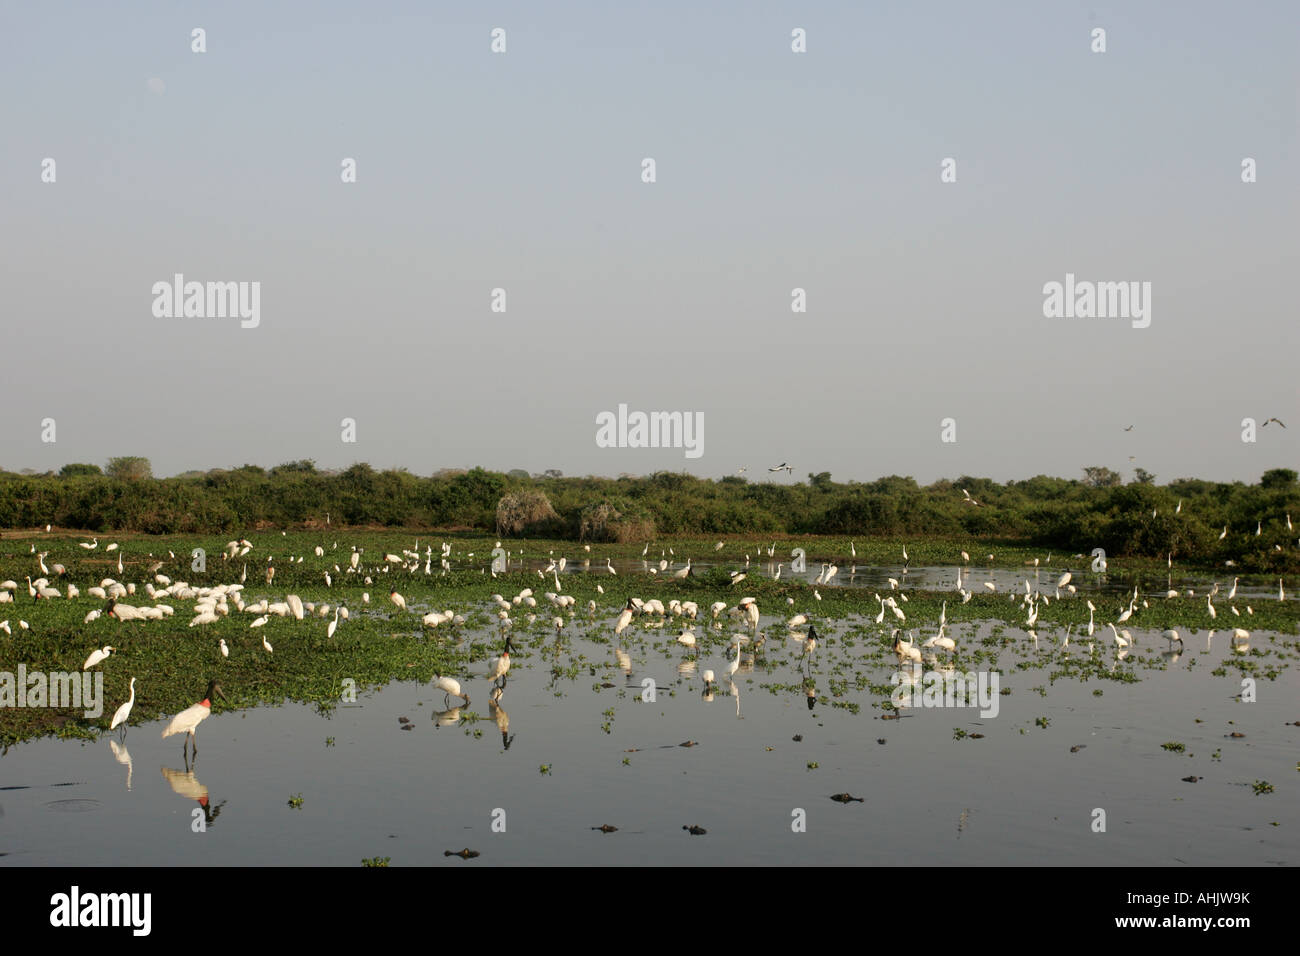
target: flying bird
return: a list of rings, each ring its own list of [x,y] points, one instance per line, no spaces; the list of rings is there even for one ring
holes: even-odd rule
[[[1285,429],[1287,426],[1279,419],[1275,417],[1271,417],[1266,419],[1261,427],[1265,427],[1271,422],[1275,422]]]

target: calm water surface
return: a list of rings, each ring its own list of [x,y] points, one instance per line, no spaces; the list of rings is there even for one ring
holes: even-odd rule
[[[884,692],[857,688],[857,678],[885,686],[899,667],[873,623],[854,620],[827,627],[810,661],[774,618],[759,666],[746,654],[730,687],[725,627],[694,663],[672,642],[680,627],[630,629],[616,647],[607,620],[586,626],[579,617],[557,648],[553,633],[516,631],[519,651],[498,708],[492,704],[482,662],[470,670],[471,705],[441,716],[445,697],[425,684],[395,682],[327,715],[300,704],[217,713],[200,726],[198,761],[188,774],[177,738],[159,739],[162,722],[132,727],[124,745],[47,739],[13,747],[0,761],[0,866],[298,864],[354,866],[367,857],[390,856],[394,865],[742,863],[1288,865],[1300,859],[1296,761],[1300,750],[1300,682],[1289,663],[1295,638],[1255,632],[1250,645],[1280,672],[1257,683],[1257,703],[1242,703],[1239,672],[1211,673],[1234,655],[1224,635],[1191,634],[1175,659],[1157,632],[1134,629],[1136,683],[1051,676],[1063,657],[1087,657],[1086,641],[1060,649],[1061,632],[1041,629],[1036,645],[1023,631],[990,622],[949,631],[967,651],[994,632],[1015,641],[998,653],[999,714],[985,719],[972,708],[910,709],[901,720],[881,720]],[[711,667],[722,683],[709,700],[699,674]],[[482,852],[473,862],[443,855],[465,846]],[[812,680],[821,699],[809,711],[803,680]],[[656,702],[641,700],[644,678],[657,682]],[[866,800],[843,805],[828,798],[843,790]],[[1114,662],[1112,643],[1098,640],[1093,651]],[[1106,813],[1106,833],[1092,831],[1097,808]],[[1275,792],[1256,796],[1254,781],[1270,781]],[[1165,741],[1185,744],[1182,755],[1160,748]],[[496,632],[480,631],[469,639],[497,642]],[[620,829],[607,835],[590,829],[603,823]],[[802,809],[807,832],[791,828]],[[984,738],[953,739],[957,728]]]

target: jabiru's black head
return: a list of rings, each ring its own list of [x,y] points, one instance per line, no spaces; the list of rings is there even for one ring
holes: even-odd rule
[[[818,636],[814,626],[810,624],[809,629],[809,638],[816,640]]]
[[[109,599],[106,604],[103,610],[108,616],[114,616],[114,610],[116,603],[116,599]]]
[[[625,609],[634,611],[637,609],[631,597],[632,596],[628,596],[626,606],[625,604]]]
[[[223,700],[228,700],[224,694],[216,679],[211,679],[205,692],[204,699],[211,701],[215,692]]]

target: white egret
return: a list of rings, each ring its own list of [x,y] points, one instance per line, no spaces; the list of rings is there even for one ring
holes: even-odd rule
[[[102,649],[97,649],[90,654],[83,665],[83,671],[88,670],[108,658],[115,649],[114,647],[105,645]]]
[[[128,700],[117,709],[112,719],[110,726],[110,730],[116,729],[122,725],[124,735],[126,730],[125,724],[134,703],[135,697],[134,686],[137,678],[132,677],[130,683],[130,696]]]

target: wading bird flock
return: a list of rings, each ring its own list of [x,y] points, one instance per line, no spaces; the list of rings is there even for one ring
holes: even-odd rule
[[[418,615],[419,628],[436,635],[441,628],[462,629],[476,609],[418,611],[398,591],[402,579],[418,581],[451,572],[455,559],[459,569],[490,570],[472,554],[455,555],[452,545],[443,542],[437,552],[426,542],[423,553],[417,540],[414,549],[387,552],[378,561],[368,561],[364,548],[353,545],[341,564],[328,560],[338,544],[314,546],[313,555],[328,565],[318,572],[327,590],[341,594],[338,604],[305,602],[295,593],[246,600],[248,569],[246,562],[238,574],[238,582],[194,585],[161,573],[168,562],[152,558],[130,561],[136,568],[147,567],[144,580],[124,581],[123,550],[115,542],[99,553],[114,552],[119,577],[106,577],[83,591],[69,582],[65,595],[48,576],[58,580],[69,576],[68,563],[47,563],[51,549],[38,552],[33,544],[31,552],[42,575],[25,579],[31,601],[94,601],[98,606],[89,608],[82,623],[101,634],[105,618],[122,627],[164,622],[190,603],[188,628],[222,627],[224,636],[213,643],[213,667],[235,654],[274,653],[265,635],[251,648],[225,627],[234,615],[249,615],[248,631],[264,628],[274,617],[301,622],[320,621],[325,640],[332,640],[348,626],[348,596],[387,576],[389,604],[398,616]],[[744,657],[762,653],[768,637],[762,628],[758,599],[753,596],[711,602],[705,616],[696,601],[638,596],[630,592],[659,582],[680,590],[698,576],[693,556],[687,556],[679,568],[671,547],[662,550],[658,561],[650,556],[650,543],[641,552],[641,577],[631,567],[617,615],[604,626],[614,640],[615,657],[630,672],[630,656],[622,646],[623,635],[631,630],[654,641],[657,633],[684,656],[678,672],[685,676],[710,642],[722,642],[729,692],[736,696],[739,717],[739,692],[733,679]],[[901,572],[886,578],[887,597],[860,586],[855,593],[875,602],[876,614],[864,613],[881,627],[890,627],[881,637],[902,666],[923,661],[923,653],[960,655],[961,641],[949,635],[948,600],[943,600],[933,634],[924,640],[900,628],[908,625],[910,558],[904,545]],[[1034,568],[1028,576],[993,568],[993,554],[988,555],[986,600],[1008,600],[1023,613],[1023,629],[1037,648],[1039,615],[1055,602],[1077,600],[1079,578],[1101,577],[1083,554],[1080,570],[1054,574],[1044,583],[1040,575],[1053,556],[1025,562]],[[510,597],[494,592],[482,604],[495,610],[495,626],[503,637],[500,654],[488,660],[486,672],[478,676],[437,674],[431,687],[443,693],[445,702],[455,697],[468,707],[468,680],[491,681],[492,713],[499,721],[507,721],[501,700],[516,649],[509,633],[519,612],[530,626],[537,619],[538,597],[530,587]],[[1174,565],[1172,553],[1166,557],[1170,576],[1168,589],[1161,593],[1143,595],[1136,585],[1106,620],[1097,621],[1099,609],[1091,598],[1086,599],[1089,620],[1080,632],[1090,653],[1107,630],[1117,660],[1124,660],[1137,641],[1131,630],[1122,626],[1149,609],[1153,600],[1174,601],[1196,596],[1171,585]],[[566,557],[551,553],[534,570],[553,589],[540,596],[554,611],[550,624],[558,644],[564,640],[569,621],[579,613],[576,597],[563,593],[561,574],[591,571],[589,556],[571,566]],[[791,615],[782,623],[799,663],[807,673],[827,639],[816,630],[815,605]],[[225,698],[217,678],[212,678],[201,700],[174,716],[161,736],[182,734],[197,752],[195,729],[210,713],[214,695]],[[751,554],[744,554],[744,567],[730,570],[730,588],[760,572],[762,560],[776,557],[776,543],[753,549],[760,563],[751,565]],[[822,601],[820,588],[840,588],[840,569],[834,558],[822,562],[812,583],[812,599]],[[960,551],[960,563],[954,563],[956,600],[969,605],[974,593],[967,586],[971,561],[968,551]],[[246,538],[228,542],[220,553],[223,565],[252,557],[258,546]],[[85,658],[83,670],[112,665],[117,645],[104,643]],[[116,709],[109,729],[125,729],[136,701],[136,679],[132,677],[130,698]],[[1170,659],[1175,660],[1185,641],[1178,628],[1163,629]],[[1217,582],[1205,596],[1204,614],[1211,628],[1220,613],[1214,602],[1220,591]],[[1229,629],[1232,649],[1243,653],[1249,649],[1250,631],[1239,627]],[[851,587],[859,574],[856,543],[850,542],[846,563],[851,566],[844,587]],[[0,582],[0,603],[14,603],[20,585],[13,579]],[[1238,577],[1222,602],[1236,619],[1243,616],[1236,603]],[[595,599],[585,605],[587,628],[603,629],[597,618],[599,612]],[[717,680],[713,668],[701,673],[705,698],[711,699]],[[780,582],[785,562],[767,561],[767,581]],[[275,577],[275,556],[266,557],[264,581],[269,588]],[[88,555],[100,549],[97,537],[77,546]],[[524,552],[506,554],[527,574]],[[305,555],[281,557],[282,565],[303,564]],[[1277,579],[1277,601],[1287,601],[1283,579]],[[608,576],[620,574],[608,557],[603,570]],[[712,551],[721,557],[726,541],[718,541]],[[13,634],[8,620],[0,622],[0,631]],[[369,605],[369,591],[359,593],[362,606]],[[964,488],[963,502],[979,506]],[[1059,647],[1068,650],[1070,630]],[[170,563],[185,567],[169,552]],[[800,556],[802,549],[794,549],[790,557]],[[1247,618],[1254,608],[1244,605]]]

